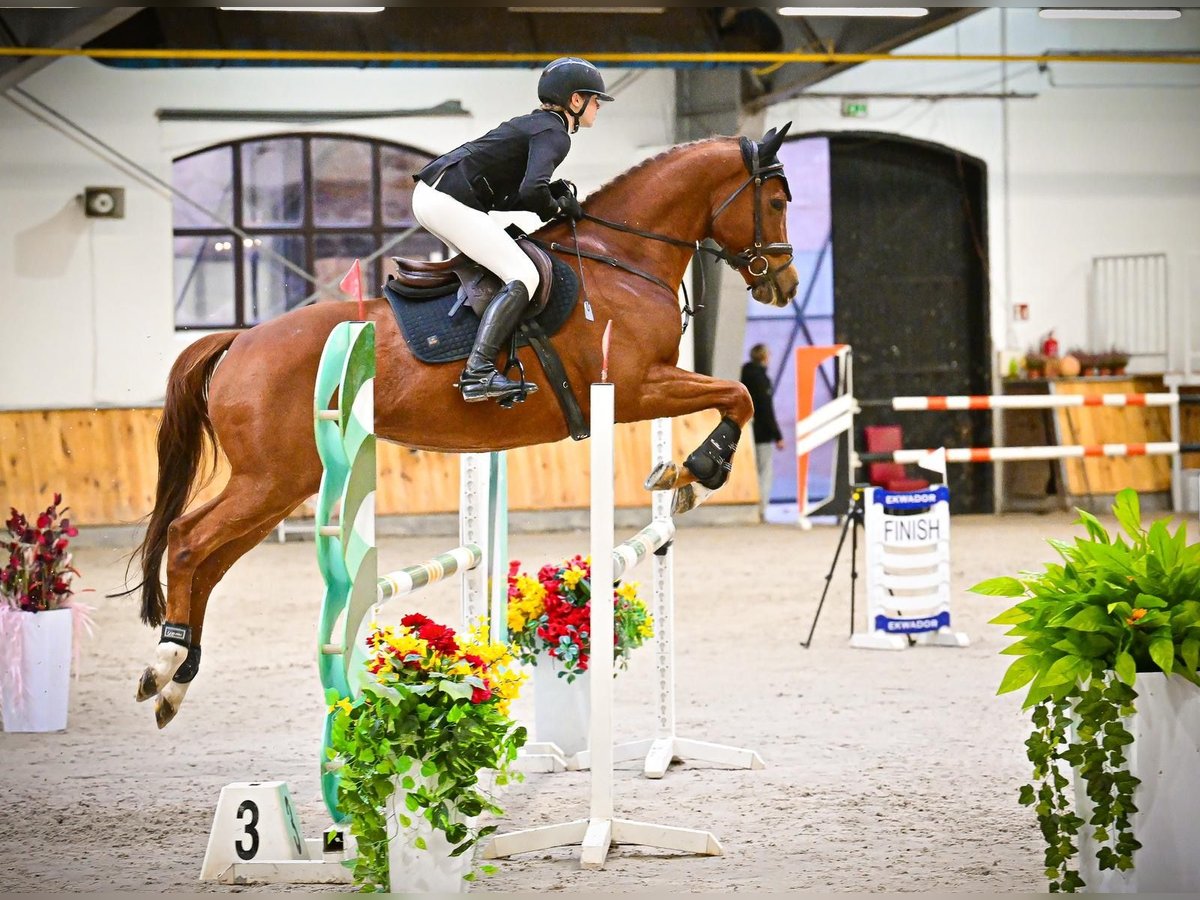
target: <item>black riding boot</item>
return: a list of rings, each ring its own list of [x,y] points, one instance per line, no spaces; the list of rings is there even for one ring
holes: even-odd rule
[[[512,281],[505,285],[488,306],[483,315],[475,342],[459,381],[462,395],[466,402],[478,402],[490,399],[505,399],[522,390],[522,385],[507,378],[496,369],[495,361],[501,346],[516,329],[526,309],[529,299],[528,292],[522,281]],[[526,383],[524,388],[529,394],[537,390],[537,385]]]

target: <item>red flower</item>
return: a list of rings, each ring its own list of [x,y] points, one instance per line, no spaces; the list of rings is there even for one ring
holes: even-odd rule
[[[401,623],[402,627],[418,629],[429,624],[432,624],[432,620],[422,614],[414,613],[402,618]]]
[[[492,692],[490,686],[486,680],[483,688],[477,687],[473,688],[471,700],[472,704],[480,704],[486,702],[492,698]]]
[[[520,563],[518,560],[511,560],[509,570],[509,577],[512,578],[518,575],[519,571]]]
[[[434,650],[445,655],[450,655],[458,652],[459,648],[454,631],[447,627],[426,620],[427,624],[420,626],[417,632],[418,636],[429,644]]]
[[[475,668],[482,669],[487,668],[487,662],[475,654],[465,654],[462,659]]]

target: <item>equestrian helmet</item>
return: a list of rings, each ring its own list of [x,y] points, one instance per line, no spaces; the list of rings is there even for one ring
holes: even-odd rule
[[[572,94],[577,92],[583,94],[594,94],[602,101],[613,101],[613,97],[605,92],[605,85],[599,70],[591,63],[581,58],[573,57],[563,57],[555,60],[545,67],[540,77],[538,87],[538,97],[541,102],[554,104],[564,107],[569,107]]]

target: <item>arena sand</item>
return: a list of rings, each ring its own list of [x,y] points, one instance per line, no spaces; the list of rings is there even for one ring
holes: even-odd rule
[[[847,543],[811,650],[802,649],[840,530],[770,526],[682,527],[675,547],[677,730],[680,736],[757,749],[767,763],[762,771],[732,770],[694,762],[677,763],[661,781],[645,780],[636,764],[619,764],[615,780],[615,811],[621,818],[711,830],[725,847],[723,858],[688,856],[636,846],[614,847],[603,871],[580,871],[577,848],[565,848],[499,861],[499,872],[472,891],[1042,891],[1040,839],[1032,813],[1016,804],[1016,789],[1027,777],[1019,696],[993,696],[1004,666],[1002,629],[985,624],[1004,601],[964,593],[978,579],[1039,566],[1051,554],[1043,539],[1073,535],[1072,516],[955,517],[953,525],[952,570],[954,625],[972,638],[967,649],[916,648],[894,654],[848,649],[849,576]],[[226,886],[196,881],[218,794],[231,781],[282,779],[290,784],[308,837],[327,825],[318,792],[317,763],[323,707],[314,660],[314,635],[321,585],[310,541],[266,542],[237,564],[212,595],[204,636],[204,662],[177,719],[162,732],[155,727],[152,705],[133,702],[137,678],[152,656],[156,635],[138,622],[135,600],[102,597],[123,583],[125,548],[81,547],[75,555],[87,601],[96,605],[96,634],[83,648],[82,676],[72,686],[70,724],[65,734],[0,734],[4,832],[0,883],[8,891],[340,891],[334,886]],[[587,817],[587,773],[533,774],[503,794],[504,831]],[[652,737],[656,714],[653,648],[647,645],[615,682],[617,740]],[[528,569],[587,549],[587,533],[513,534],[510,554]],[[381,538],[383,564],[400,567],[446,549],[447,538]],[[456,583],[427,591],[412,607],[454,624],[459,614]],[[513,708],[531,722],[532,692]],[[649,566],[634,572],[648,594]]]

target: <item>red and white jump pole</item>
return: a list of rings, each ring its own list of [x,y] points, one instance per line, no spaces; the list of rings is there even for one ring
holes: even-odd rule
[[[989,410],[1148,407],[1170,407],[1170,441],[1081,445],[977,448],[946,448],[945,459],[951,463],[987,463],[1085,458],[1111,458],[1172,455],[1172,484],[1173,508],[1180,509],[1181,454],[1197,448],[1180,444],[1179,392],[1097,394],[900,396],[884,400],[855,400],[849,375],[852,349],[846,344],[827,347],[809,347],[797,351],[797,410],[811,410],[813,387],[817,365],[832,357],[837,357],[846,376],[839,379],[833,401],[798,418],[796,429],[796,450],[799,476],[797,485],[801,524],[805,524],[807,514],[827,502],[807,503],[806,484],[808,456],[814,449],[848,432],[852,474],[870,461],[889,461],[899,463],[922,463],[933,450],[916,449],[879,453],[861,454],[854,452],[854,417],[864,406],[889,407],[897,411],[984,411]]]

